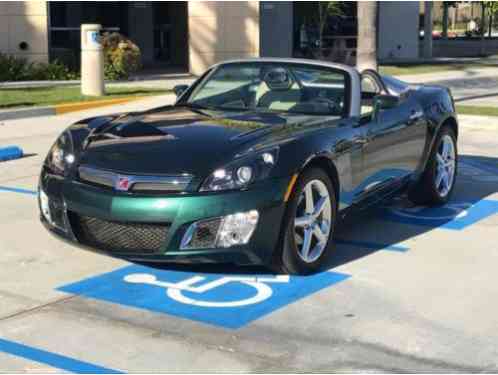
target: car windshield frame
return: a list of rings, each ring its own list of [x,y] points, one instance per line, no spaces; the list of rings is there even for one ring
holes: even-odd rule
[[[336,117],[345,118],[349,116],[351,107],[352,95],[352,85],[350,75],[348,71],[339,67],[329,66],[322,64],[316,64],[299,62],[275,61],[270,60],[266,61],[237,61],[222,63],[215,66],[204,73],[179,100],[176,104],[208,111],[222,111],[243,112],[250,111],[266,113],[273,113]],[[344,84],[344,91],[342,101],[342,110],[340,114],[320,112],[274,109],[255,106],[247,107],[219,107],[198,103],[202,99],[196,99],[197,94],[203,90],[210,81],[213,76],[222,69],[234,67],[239,65],[241,68],[260,68],[263,66],[283,67],[291,73],[292,78],[299,86],[299,88],[306,87],[307,83],[302,83],[303,81],[295,74],[295,70],[310,70],[308,69],[342,75]]]

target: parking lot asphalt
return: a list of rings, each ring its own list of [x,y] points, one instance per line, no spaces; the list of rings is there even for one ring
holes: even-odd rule
[[[228,266],[178,267],[136,265],[74,248],[51,237],[39,223],[36,199],[37,178],[44,157],[57,136],[65,127],[76,120],[94,115],[154,106],[171,101],[171,97],[159,97],[125,105],[54,117],[9,121],[0,126],[0,145],[17,144],[29,155],[22,159],[0,163],[0,372],[7,372],[140,372],[193,371],[197,372],[264,371],[498,371],[498,286],[498,234],[498,119],[462,115],[459,143],[460,171],[454,196],[448,206],[437,208],[412,207],[403,199],[346,217],[338,229],[336,246],[328,271],[308,277],[267,276],[263,269]]]

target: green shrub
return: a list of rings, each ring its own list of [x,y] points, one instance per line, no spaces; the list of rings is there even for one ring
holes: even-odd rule
[[[118,33],[105,33],[102,37],[102,43],[104,50],[104,74],[106,79],[114,80],[125,79],[140,69],[141,65],[141,52],[138,46],[129,39]]]
[[[24,76],[26,73],[26,68],[28,64],[26,60],[21,58],[18,58],[14,56],[6,55],[0,53],[0,82],[18,80],[25,80]]]
[[[28,62],[25,58],[2,54],[0,52],[0,82],[11,81],[47,80],[65,80],[78,79],[79,75],[77,72],[72,71],[65,65],[57,61],[49,63],[35,62]]]
[[[33,63],[31,66],[31,76],[30,80],[70,80],[79,79],[79,73],[70,70],[67,66],[63,64],[58,61],[53,62],[48,64],[44,63]]]

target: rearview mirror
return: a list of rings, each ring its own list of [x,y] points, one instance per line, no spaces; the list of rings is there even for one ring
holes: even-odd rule
[[[394,108],[399,105],[400,99],[398,96],[388,95],[379,95],[373,98],[373,115],[374,119],[377,119],[379,114],[382,110],[385,110]]]
[[[173,90],[176,96],[179,97],[187,90],[189,86],[184,84],[180,84],[182,85],[178,85],[174,86]]]

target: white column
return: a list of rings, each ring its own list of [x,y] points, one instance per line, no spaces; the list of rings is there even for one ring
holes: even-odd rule
[[[101,25],[97,24],[81,24],[81,91],[83,95],[97,96],[101,96],[105,94],[104,79],[104,63],[103,48],[100,39]]]

